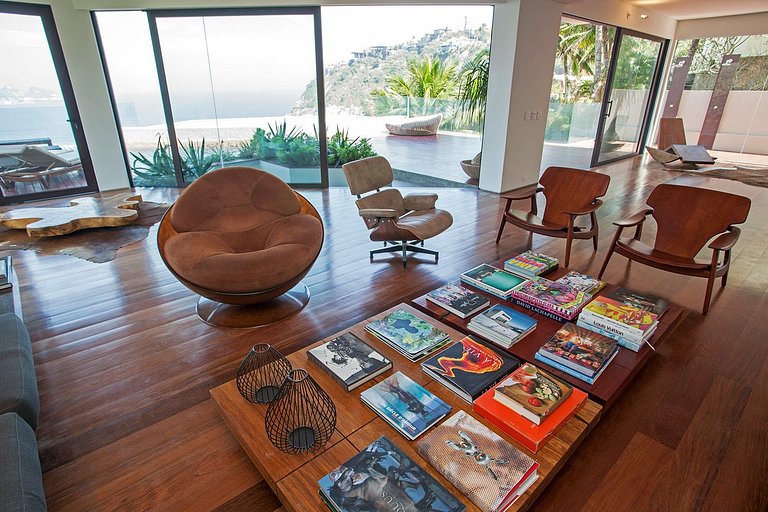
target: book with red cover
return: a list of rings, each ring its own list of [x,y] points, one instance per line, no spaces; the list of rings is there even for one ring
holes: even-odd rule
[[[510,436],[532,452],[536,453],[575,415],[586,402],[588,394],[574,387],[572,392],[564,402],[559,406],[538,426],[494,399],[495,389],[491,389],[475,400],[473,404],[473,410],[490,422],[496,427]]]
[[[575,318],[584,306],[591,300],[592,296],[580,290],[571,287],[564,283],[553,281],[540,277],[515,287],[511,297],[549,311],[568,320]]]
[[[519,366],[519,360],[501,349],[491,347],[477,340],[471,336],[467,336],[456,343],[432,356],[421,364],[422,370],[438,382],[445,386],[467,402],[471,402],[513,370]]]

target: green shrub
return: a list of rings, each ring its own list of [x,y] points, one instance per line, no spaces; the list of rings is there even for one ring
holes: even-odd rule
[[[342,130],[337,127],[336,131],[330,138],[328,142],[328,163],[329,167],[339,167],[344,164],[349,162],[376,155],[376,153],[371,146],[369,138],[360,138],[350,139],[347,130]]]

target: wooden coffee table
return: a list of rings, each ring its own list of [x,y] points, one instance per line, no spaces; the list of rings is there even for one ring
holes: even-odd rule
[[[537,326],[535,330],[508,349],[510,353],[523,360],[542,367],[572,385],[588,393],[591,399],[607,408],[613,405],[627,387],[651,359],[656,352],[645,344],[637,353],[621,346],[616,357],[592,385],[535,360],[535,353],[563,324],[555,320],[533,312],[468,285],[464,285],[477,293],[489,298],[492,306],[500,303],[529,315],[537,320]],[[484,339],[484,337],[469,330],[467,326],[471,318],[463,319],[441,307],[427,300],[425,294],[411,301],[411,305],[459,331]],[[659,320],[659,325],[649,341],[656,349],[663,345],[687,314],[687,309],[675,304],[671,304]],[[544,276],[548,279],[554,280],[567,273],[570,269],[558,269]],[[609,292],[618,287],[608,284],[600,293]],[[503,261],[493,263],[499,268],[503,268]]]
[[[364,329],[365,325],[398,309],[404,309],[444,330],[457,342],[465,334],[406,304],[400,304],[288,356],[294,368],[305,368],[334,401],[337,409],[337,430],[326,445],[315,452],[299,455],[285,454],[273,446],[267,438],[264,426],[265,405],[257,405],[246,401],[238,392],[235,379],[211,390],[212,400],[229,428],[244,450],[288,511],[303,512],[328,510],[319,494],[318,480],[362,450],[381,435],[385,435],[466,505],[468,511],[479,511],[476,507],[416,452],[415,443],[406,439],[363,404],[359,397],[360,393],[397,371],[401,371],[453,406],[450,415],[462,409],[493,430],[498,431],[483,418],[473,412],[470,405],[422,372],[419,363],[411,362]],[[321,369],[308,359],[306,351],[346,332],[352,332],[394,362],[393,369],[348,393]],[[535,458],[540,464],[538,481],[508,510],[519,511],[528,509],[578,447],[600,418],[602,406],[589,399],[581,410],[535,455],[503,433],[497,432],[509,442]]]

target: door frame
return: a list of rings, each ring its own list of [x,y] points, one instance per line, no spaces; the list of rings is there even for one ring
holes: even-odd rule
[[[160,90],[178,187],[186,187],[190,183],[184,181],[181,165],[181,160],[174,122],[170,95],[157,26],[157,18],[166,18],[231,16],[308,15],[313,17],[315,60],[315,76],[318,110],[317,114],[320,158],[320,175],[321,179],[319,183],[286,183],[290,186],[304,188],[329,188],[329,174],[327,158],[327,137],[323,59],[321,11],[320,6],[309,6],[305,7],[265,7],[229,8],[170,9],[146,10],[154,56],[158,75]]]
[[[64,105],[72,131],[86,181],[86,186],[59,190],[48,190],[28,194],[6,197],[0,194],[0,205],[5,205],[50,198],[98,192],[99,189],[81,120],[71,80],[56,26],[51,6],[40,4],[28,4],[12,2],[0,2],[0,13],[33,16],[38,16],[41,20],[56,74],[58,79]]]
[[[616,31],[607,78],[599,115],[592,156],[590,162],[590,168],[592,168],[639,155],[645,145],[650,129],[650,123],[658,98],[659,89],[670,41],[667,39],[621,27],[616,27]],[[616,73],[617,61],[624,34],[661,43],[658,57],[651,81],[648,100],[641,121],[641,133],[634,152],[603,161],[599,161],[603,139],[605,124],[607,118],[606,113],[613,89],[613,81]]]

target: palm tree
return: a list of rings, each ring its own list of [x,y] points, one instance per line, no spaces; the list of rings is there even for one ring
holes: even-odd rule
[[[473,58],[466,62],[461,71],[457,95],[458,110],[459,118],[467,124],[478,124],[482,130],[486,108],[490,55],[489,49],[481,49]]]
[[[568,102],[573,96],[568,78],[569,74],[579,76],[582,72],[594,74],[590,63],[595,55],[595,26],[591,24],[573,24],[563,22],[561,25],[558,37],[557,55],[561,60],[563,71],[563,95]]]
[[[408,76],[392,76],[387,79],[387,89],[383,91],[379,90],[372,92],[377,95],[394,95],[409,98],[419,98],[424,100],[421,110],[422,114],[426,114],[430,109],[436,99],[442,99],[449,98],[455,90],[456,64],[444,62],[437,58],[427,57],[419,61],[410,61],[407,66]]]

